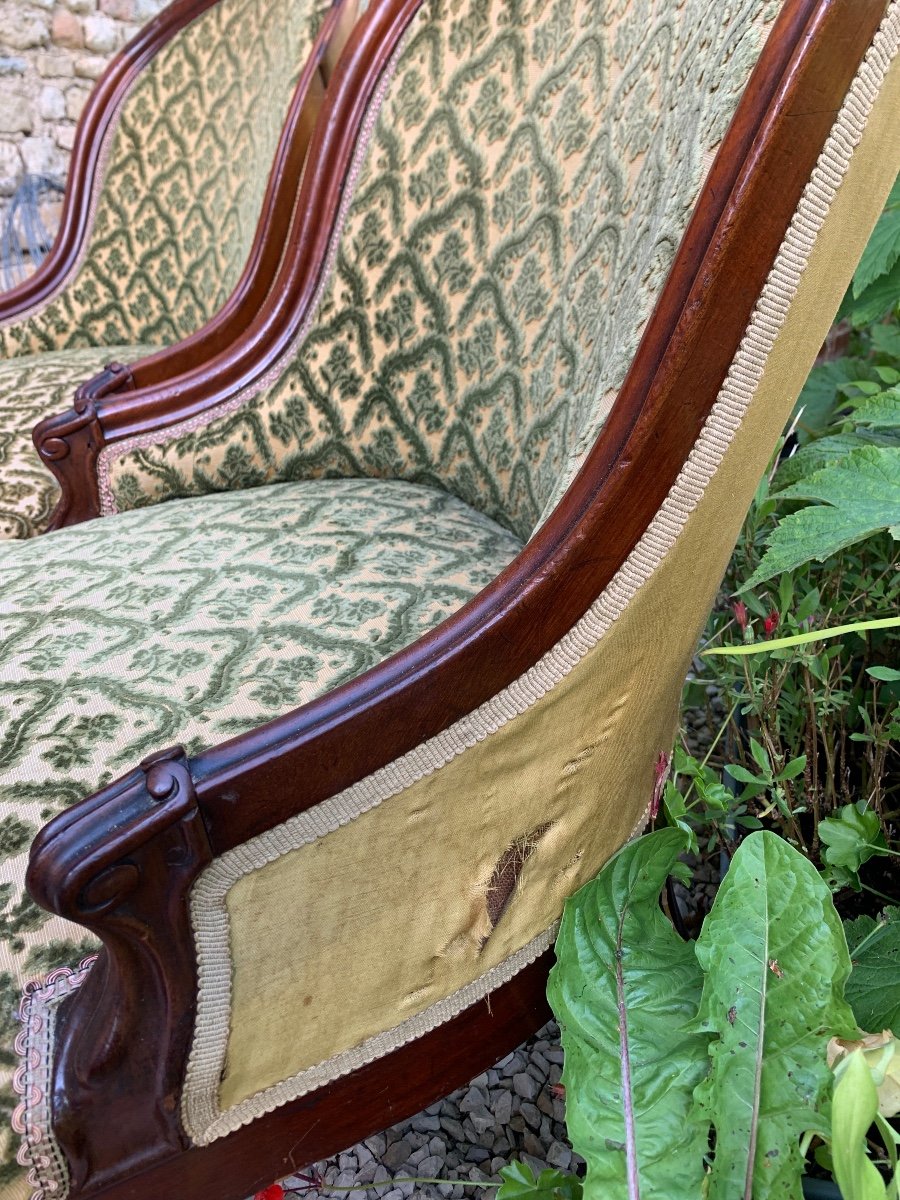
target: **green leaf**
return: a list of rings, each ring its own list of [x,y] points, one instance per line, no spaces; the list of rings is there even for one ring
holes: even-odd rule
[[[835,1178],[845,1200],[887,1200],[887,1190],[875,1165],[868,1157],[865,1138],[877,1114],[877,1091],[862,1051],[857,1050],[847,1058],[836,1084],[832,1104],[832,1134],[831,1151]]]
[[[750,740],[750,748],[752,757],[762,772],[769,775],[771,774],[771,766],[768,754],[761,744],[751,737]]]
[[[636,1200],[636,1196],[666,1196],[668,1200],[697,1200],[702,1182],[709,1124],[688,1124],[693,1090],[707,1070],[707,1037],[694,1026],[702,979],[691,945],[681,940],[659,908],[658,895],[686,842],[681,831],[664,828],[624,847],[594,880],[567,902],[556,946],[557,964],[551,972],[547,995],[562,1029],[568,1130],[574,1148],[587,1161],[586,1200]]]
[[[900,258],[900,209],[892,210],[888,209],[880,217],[873,230],[853,278],[852,288],[854,297],[858,298],[876,279],[888,273]]]
[[[831,1035],[856,1033],[852,1014],[841,994],[851,966],[842,929],[827,887],[807,859],[777,835],[765,830],[748,836],[737,851],[696,944],[697,957],[706,975],[700,1011],[701,1026],[718,1036],[711,1046],[712,1074],[696,1091],[697,1110],[716,1125],[716,1149],[708,1200],[766,1200],[771,1197],[799,1198],[803,1160],[799,1148],[799,1137],[811,1124],[832,1083],[824,1051]]]
[[[800,395],[797,405],[799,416],[797,435],[801,443],[823,432],[830,425],[839,387],[864,375],[869,365],[864,360],[841,357],[813,367]]]
[[[782,781],[794,779],[801,774],[805,770],[807,759],[806,755],[802,755],[786,763],[785,767],[776,777],[776,781]]]
[[[875,618],[790,636],[755,643],[707,648],[701,652],[701,657],[720,656],[744,656],[762,654],[771,655],[773,651],[825,641],[852,633],[862,634],[869,631],[900,627],[900,616],[887,618]]]
[[[861,801],[856,804],[842,806],[837,817],[826,818],[819,822],[819,837],[826,846],[824,857],[826,862],[856,873],[862,864],[875,855],[884,853],[885,843],[877,813],[866,807],[865,802]]]
[[[900,527],[900,447],[866,447],[852,452],[847,458],[792,485],[781,493],[782,499],[791,498],[821,502],[783,518],[768,539],[768,548],[759,566],[745,586],[752,587],[764,580],[813,560],[822,561],[846,546],[852,545],[881,530]]]
[[[530,1165],[514,1160],[507,1166],[500,1169],[499,1173],[503,1181],[496,1194],[496,1200],[581,1200],[582,1192],[581,1182],[576,1176],[566,1174],[554,1169],[544,1169],[536,1179]]]
[[[875,445],[891,446],[896,444],[894,439],[886,434],[861,427],[853,431],[836,433],[810,442],[780,464],[773,483],[773,491],[780,496],[781,490],[825,468],[844,461],[853,451]]]
[[[728,773],[735,781],[744,783],[757,784],[761,782],[759,777],[738,764],[729,764],[726,769]]]
[[[873,347],[876,352],[887,355],[893,358],[900,359],[900,328],[893,325],[876,324],[869,331]]]
[[[896,306],[900,297],[900,261],[897,261],[889,272],[880,276],[858,297],[845,298],[839,310],[838,318],[849,316],[854,326],[858,328],[877,320]]]
[[[844,925],[853,967],[846,989],[846,996],[862,1029],[874,1032],[889,1029],[900,1038],[900,907],[886,909],[883,920],[877,921],[869,916],[862,916]]]
[[[900,681],[900,670],[884,666],[868,667],[866,673],[872,678],[878,681],[885,682],[893,682]]]
[[[853,419],[860,424],[875,428],[890,429],[900,428],[900,389],[893,387],[873,396],[858,407],[853,414]]]

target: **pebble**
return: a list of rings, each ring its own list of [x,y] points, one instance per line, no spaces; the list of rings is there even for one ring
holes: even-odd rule
[[[567,1169],[571,1164],[573,1155],[570,1147],[564,1143],[554,1140],[547,1149],[546,1153],[546,1157],[549,1164],[562,1170]]]
[[[541,1113],[537,1106],[527,1102],[522,1104],[520,1110],[522,1115],[529,1126],[535,1130],[539,1130],[541,1126]]]
[[[409,1158],[413,1148],[408,1139],[403,1138],[389,1146],[382,1157],[382,1161],[389,1170],[395,1170],[404,1164]]]
[[[484,1104],[477,1109],[471,1112],[469,1118],[476,1133],[481,1134],[494,1127],[495,1123],[495,1117]]]
[[[507,1125],[512,1115],[512,1093],[504,1089],[499,1092],[493,1104],[492,1109],[497,1126]]]
[[[525,1045],[445,1099],[429,1106],[425,1111],[313,1167],[323,1175],[322,1200],[482,1200],[470,1183],[495,1186],[500,1182],[499,1171],[515,1159],[529,1164],[537,1175],[548,1166],[574,1173],[583,1165],[568,1144],[564,1120],[564,1100],[548,1091],[560,1079],[563,1055],[554,1023]],[[431,1178],[447,1181],[433,1184],[397,1181],[413,1177]],[[300,1180],[295,1190],[304,1192]],[[329,1189],[345,1187],[344,1193]],[[284,1184],[291,1190],[291,1177]]]
[[[540,1085],[534,1077],[526,1072],[519,1072],[513,1076],[513,1089],[517,1095],[528,1101],[534,1101],[539,1093],[540,1089]]]

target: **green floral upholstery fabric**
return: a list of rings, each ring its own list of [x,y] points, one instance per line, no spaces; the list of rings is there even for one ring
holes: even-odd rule
[[[152,351],[150,346],[114,346],[103,348],[97,347],[23,356],[0,363],[0,540],[31,537],[44,531],[59,495],[56,480],[39,458],[32,442],[32,430],[42,418],[70,407],[74,386],[97,372],[110,360],[130,362]]]
[[[60,965],[75,966],[90,944],[81,942],[83,932],[39,910],[22,893],[27,848],[38,828],[53,814],[128,770],[149,752],[179,742],[196,751],[263,723],[361,673],[433,627],[491,581],[522,547],[515,537],[445,493],[400,482],[341,480],[304,482],[180,502],[52,533],[28,543],[0,543],[0,1066],[9,1074],[21,983]],[[8,1152],[0,1173],[0,1187],[17,1172]]]
[[[86,257],[62,291],[32,316],[0,328],[0,357],[82,346],[134,343],[169,344],[195,331],[219,309],[237,282],[252,243],[271,166],[293,85],[306,59],[329,0],[221,0],[171,39],[141,72],[122,107],[109,150]]]
[[[333,269],[309,332],[273,386],[201,429],[127,446],[109,460],[109,498],[120,510],[164,498],[275,480],[329,474],[400,477],[439,485],[526,537],[569,480],[600,431],[638,343],[706,174],[779,5],[766,0],[497,0],[426,0],[400,57],[355,189]]]

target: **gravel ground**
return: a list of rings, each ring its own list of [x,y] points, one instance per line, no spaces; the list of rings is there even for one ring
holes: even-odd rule
[[[550,1023],[529,1041],[466,1086],[417,1115],[304,1172],[309,1178],[322,1177],[320,1195],[347,1200],[409,1200],[416,1197],[451,1198],[479,1196],[478,1190],[448,1181],[463,1180],[490,1187],[499,1183],[498,1170],[515,1158],[530,1163],[536,1173],[549,1165],[574,1172],[583,1165],[567,1143],[563,1102],[553,1086],[559,1083],[563,1057],[556,1024]],[[297,1176],[281,1181],[289,1197],[313,1194],[309,1182]],[[449,1182],[436,1184],[400,1182],[414,1177],[445,1179]]]

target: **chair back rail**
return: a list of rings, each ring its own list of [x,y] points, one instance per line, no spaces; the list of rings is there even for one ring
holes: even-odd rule
[[[86,345],[171,345],[197,331],[226,305],[250,259],[250,276],[270,282],[280,256],[255,242],[261,219],[290,209],[303,160],[303,135],[308,134],[312,113],[290,113],[292,95],[319,26],[337,0],[280,0],[272,5],[255,0],[216,0],[197,9],[162,41],[142,34],[111,65],[83,115],[73,164],[70,211],[77,214],[78,236],[63,271],[54,271],[50,290],[29,281],[4,301],[0,323],[0,349],[8,357]],[[287,114],[298,142],[294,149],[281,136]],[[64,216],[58,254],[68,246]],[[198,362],[195,346],[178,361]],[[265,250],[265,275],[255,260]],[[275,244],[283,244],[284,229],[275,230]],[[86,175],[79,170],[84,158],[92,167]],[[110,77],[120,82],[110,95]]]

